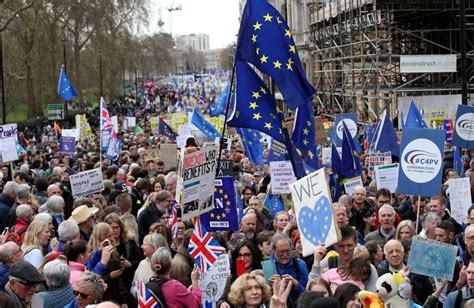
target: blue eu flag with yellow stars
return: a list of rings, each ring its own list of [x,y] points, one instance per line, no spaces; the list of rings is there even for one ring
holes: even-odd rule
[[[341,164],[341,158],[336,147],[334,143],[332,143],[331,162],[331,166],[332,172],[329,176],[329,187],[330,185],[332,199],[336,202],[342,194],[343,186],[342,180],[343,180],[341,173],[342,173]]]
[[[214,126],[210,123],[200,114],[198,110],[194,110],[191,120],[191,123],[195,126],[209,138],[211,139],[215,139],[217,137],[221,137],[221,135]]]
[[[289,28],[285,20],[275,8],[265,0],[247,0],[242,16],[238,38],[236,54],[236,60],[244,60],[256,66],[259,70],[272,77],[280,90],[289,108],[294,109],[307,103],[312,101],[312,97],[316,91],[313,86],[309,83],[302,68],[299,57],[296,51],[296,46]]]
[[[251,128],[264,133],[283,143],[285,142],[282,130],[282,124],[283,120],[281,111],[277,108],[276,103],[268,89],[260,78],[250,66],[245,61],[236,61],[236,96],[235,105],[229,120],[227,122],[228,126]]]
[[[295,124],[293,129],[292,138],[294,144],[301,152],[303,159],[307,165],[314,169],[318,169],[318,161],[317,148],[315,142],[315,125],[313,113],[313,108],[311,103],[307,103],[297,109],[296,114],[296,119]]]
[[[77,97],[77,93],[75,89],[71,83],[64,68],[65,67],[62,67],[60,73],[60,74],[57,93],[64,101],[69,101],[76,97]]]
[[[350,178],[355,177],[361,175],[361,167],[360,160],[356,152],[355,147],[354,141],[351,135],[349,130],[343,121],[343,140],[342,144],[341,167],[341,173],[344,178]]]
[[[266,207],[271,213],[274,218],[278,212],[285,211],[285,207],[281,201],[278,195],[272,195],[268,192],[264,199],[264,207]]]
[[[260,143],[261,138],[262,138],[260,133],[254,130],[245,128],[236,128],[237,132],[241,137],[242,143],[244,147],[245,152],[250,161],[256,165],[263,165],[264,162],[262,145]]]

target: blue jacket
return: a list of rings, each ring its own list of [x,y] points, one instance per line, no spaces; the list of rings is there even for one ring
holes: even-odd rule
[[[306,286],[308,282],[308,272],[307,267],[304,261],[298,258],[293,258],[295,257],[290,258],[289,262],[285,264],[280,264],[275,258],[275,254],[270,259],[274,260],[277,272],[281,276],[287,274],[291,276],[296,279],[299,283],[298,287],[293,287],[291,291],[290,296],[291,300],[295,303],[300,295],[306,291]],[[292,262],[297,261],[297,265],[299,270],[298,276],[295,271],[295,266]]]
[[[0,264],[0,291],[4,291],[5,289],[5,285],[8,283],[10,268],[11,267],[5,264]]]

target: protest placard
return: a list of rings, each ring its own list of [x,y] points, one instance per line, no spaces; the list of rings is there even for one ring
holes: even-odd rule
[[[215,180],[214,203],[214,209],[201,215],[201,222],[207,231],[235,231],[239,230],[239,224],[237,210],[236,199],[234,185],[234,181],[232,177],[217,177]]]
[[[127,128],[131,128],[136,126],[136,117],[126,117]]]
[[[152,132],[153,132],[157,131],[159,123],[159,121],[158,117],[154,116],[152,117],[151,117],[149,121],[150,121],[150,128]]]
[[[159,154],[159,159],[164,162],[166,170],[172,167],[176,167],[177,163],[177,148],[176,144],[162,144],[160,145]]]
[[[322,163],[325,164],[331,164],[332,147],[325,147],[323,148],[322,149]]]
[[[314,118],[315,124],[315,140],[317,145],[324,145],[327,143],[327,139],[326,132],[324,128],[324,125],[322,121],[322,117],[319,116]]]
[[[375,153],[367,155],[366,159],[368,167],[368,173],[371,178],[375,177],[375,167],[392,163],[392,161],[391,152],[387,152],[383,153]]]
[[[16,137],[8,137],[4,138],[0,138],[0,143],[1,159],[3,163],[14,161],[18,159],[18,155],[16,141]]]
[[[350,178],[343,181],[344,186],[346,194],[350,195],[350,197],[357,186],[363,186],[363,184],[361,176],[357,176],[357,177]]]
[[[145,163],[150,160],[155,160],[156,162],[159,158],[159,149],[151,148],[149,149],[143,150],[140,152],[139,153],[143,162],[144,163]]]
[[[70,181],[72,193],[73,197],[76,198],[86,196],[90,194],[103,191],[104,189],[103,179],[101,169],[97,168],[98,169],[94,169],[78,173],[70,176]]]
[[[452,281],[458,248],[456,246],[432,240],[424,239],[418,236],[413,237],[407,266],[410,267],[412,273],[423,275],[436,278],[445,278],[449,281]]]
[[[375,167],[376,181],[377,185],[377,189],[385,188],[389,190],[391,193],[395,193],[397,188],[398,183],[399,163],[395,163],[393,164],[389,164]]]
[[[75,140],[77,140],[73,137],[61,136],[60,140],[59,141],[59,152],[71,155],[74,155],[75,151]]]
[[[199,287],[202,291],[202,303],[204,307],[215,307],[218,301],[223,294],[228,276],[230,275],[230,266],[229,255],[225,254],[221,254],[217,259],[209,270],[205,272],[201,272],[199,276],[199,281],[198,283]]]
[[[453,178],[448,180],[448,191],[450,203],[451,217],[455,219],[460,225],[468,223],[467,213],[470,206],[472,205],[471,200],[471,188],[470,181],[468,177],[463,177],[461,178]]]
[[[73,137],[76,139],[74,140],[79,140],[80,134],[80,129],[76,129],[78,128],[74,129],[62,129],[61,134],[62,137]]]
[[[327,247],[337,242],[339,237],[334,218],[332,208],[330,193],[325,173],[325,168],[320,169],[290,185],[291,192],[295,210],[298,228],[301,235],[301,240],[303,248],[303,256],[307,256],[313,254],[316,246],[324,242]]]
[[[458,105],[456,120],[454,126],[454,133],[452,141],[453,145],[460,147],[472,149],[474,148],[474,106]]]
[[[215,180],[217,159],[218,151],[217,147],[208,147],[196,152],[187,154],[185,147],[181,151],[179,167],[179,176],[178,183],[182,194],[177,196],[182,208],[182,219],[185,220],[198,216],[213,209],[214,180]],[[177,195],[179,191],[177,187]]]
[[[272,194],[286,194],[290,193],[289,185],[293,183],[297,180],[294,174],[294,172],[290,161],[270,161],[271,184]]]
[[[217,176],[221,177],[224,176],[233,176],[233,160],[220,160],[220,167]]]

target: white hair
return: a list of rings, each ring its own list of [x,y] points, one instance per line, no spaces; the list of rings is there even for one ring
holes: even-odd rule
[[[8,181],[5,185],[3,191],[4,194],[10,194],[14,192],[16,193],[16,191],[19,185],[14,181]]]
[[[58,260],[54,260],[49,262],[44,266],[43,271],[44,277],[48,285],[53,288],[60,288],[69,285],[70,275],[70,271],[68,265]]]
[[[76,235],[80,233],[80,231],[77,223],[71,220],[65,220],[58,226],[58,230],[59,238],[64,242],[70,241],[74,239],[75,239]]]

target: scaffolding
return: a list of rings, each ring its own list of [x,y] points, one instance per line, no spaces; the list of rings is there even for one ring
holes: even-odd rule
[[[387,108],[396,117],[397,98],[401,96],[436,95],[461,94],[461,61],[457,61],[457,73],[422,73],[400,74],[400,55],[428,55],[453,54],[460,58],[459,0],[329,0],[321,1],[314,0],[308,4],[310,18],[310,46],[313,62],[313,81],[317,89],[317,103],[328,113],[357,111],[361,120],[375,119]],[[474,79],[471,74],[474,56],[474,1],[466,1],[466,35],[468,63],[467,68],[469,89],[473,89]]]

